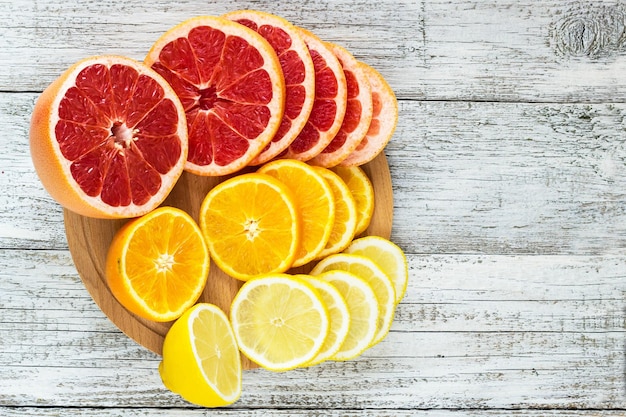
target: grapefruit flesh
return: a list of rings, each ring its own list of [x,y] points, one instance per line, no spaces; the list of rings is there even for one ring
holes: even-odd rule
[[[105,218],[133,217],[147,213],[158,206],[165,198],[182,172],[187,152],[187,133],[184,112],[174,92],[160,76],[143,64],[127,58],[112,56],[100,56],[86,59],[74,65],[46,89],[36,103],[31,122],[30,145],[33,162],[45,188],[62,206],[85,216]]]
[[[289,146],[300,132],[307,121],[312,109],[315,96],[315,71],[309,51],[305,43],[299,34],[297,28],[283,18],[268,13],[250,10],[241,10],[229,13],[224,16],[254,30],[266,39],[274,49],[279,59],[285,82],[285,105],[284,114],[277,132],[270,142],[251,163],[251,165],[259,165],[270,160],[279,154]]]
[[[278,129],[284,112],[284,79],[278,58],[269,43],[253,30],[224,18],[205,16],[188,20],[168,31],[154,44],[145,61],[169,82],[178,95],[186,112],[189,135],[189,154],[185,169],[199,175],[226,175],[237,171],[247,165],[270,141]]]
[[[307,45],[315,67],[315,98],[312,111],[306,124],[300,133],[284,152],[280,154],[280,158],[290,158],[303,161],[307,161],[318,155],[331,141],[340,129],[346,111],[347,101],[347,86],[344,72],[340,63],[330,48],[315,35],[303,29],[299,30]]]

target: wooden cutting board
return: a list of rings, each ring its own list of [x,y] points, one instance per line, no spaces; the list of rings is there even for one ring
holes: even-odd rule
[[[64,209],[65,230],[70,251],[76,268],[86,288],[96,303],[112,322],[128,336],[151,351],[161,355],[164,337],[172,323],[158,323],[143,319],[129,312],[114,298],[107,285],[104,272],[107,251],[115,232],[128,220],[105,220],[85,217]],[[393,214],[393,196],[389,169],[385,156],[381,153],[377,158],[362,167],[372,181],[375,193],[375,208],[372,220],[364,235],[376,235],[389,238],[391,233]],[[185,172],[163,204],[180,208],[186,211],[197,221],[201,203],[209,190],[226,178],[222,177],[202,177]],[[226,275],[212,261],[206,286],[199,301],[215,304],[229,314],[231,301],[243,283]],[[258,366],[241,355],[243,369],[250,369]],[[313,267],[314,262],[310,265],[305,265],[291,272],[306,273]]]

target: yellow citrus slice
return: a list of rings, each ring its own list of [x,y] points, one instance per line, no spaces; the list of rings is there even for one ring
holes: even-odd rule
[[[276,371],[283,371],[299,367],[312,360],[322,347],[327,336],[329,328],[329,317],[324,303],[314,288],[305,281],[286,274],[270,274],[247,281],[235,296],[232,302],[230,316],[235,336],[241,352],[254,362],[266,369]]]
[[[346,112],[340,129],[329,144],[316,156],[307,162],[315,165],[329,167],[339,164],[355,150],[367,133],[371,123],[373,111],[372,94],[368,74],[350,52],[336,44],[326,43],[340,61],[345,75],[347,86],[347,103]]]
[[[402,249],[392,242],[379,236],[367,236],[354,240],[344,251],[344,253],[355,254],[365,256],[375,262],[391,279],[394,284],[395,293],[396,297],[395,301],[397,305],[402,299],[406,292],[408,281],[408,265],[406,257]]]
[[[259,168],[258,172],[272,176],[282,182],[292,191],[302,222],[302,233],[301,244],[293,263],[294,267],[301,266],[313,260],[325,247],[330,237],[334,225],[335,213],[335,206],[333,192],[326,180],[312,167],[303,162],[289,159],[280,159],[268,163]]]
[[[391,279],[370,259],[360,255],[348,254],[340,253],[342,254],[335,254],[321,260],[311,271],[311,275],[318,275],[324,272],[334,270],[339,270],[349,272],[363,279],[370,285],[374,292],[378,301],[380,312],[377,323],[376,335],[371,343],[373,345],[381,341],[388,333],[392,323],[395,311],[395,290]]]
[[[272,159],[286,149],[301,131],[308,120],[312,109],[315,96],[315,70],[312,59],[306,45],[301,37],[297,28],[284,19],[269,13],[252,10],[239,10],[223,15],[228,18],[254,30],[262,36],[271,44],[278,56],[285,80],[285,110],[279,129],[270,142],[250,164],[255,165],[260,165]]]
[[[62,206],[84,216],[103,218],[131,218],[146,214],[160,205],[175,185],[182,172],[187,156],[188,140],[184,109],[175,92],[164,78],[144,64],[128,58],[117,56],[95,56],[80,61],[69,68],[47,88],[38,99],[33,110],[30,129],[30,148],[33,164],[44,187]]]
[[[242,390],[242,373],[240,355],[228,317],[215,305],[204,303],[198,303],[183,314],[172,326],[164,339],[162,360],[159,366],[159,372],[165,386],[172,392],[176,393],[189,402],[206,407],[217,407],[232,404],[240,397]]]
[[[325,247],[315,259],[320,259],[329,255],[340,252],[348,246],[354,237],[357,224],[357,213],[355,200],[350,190],[344,181],[335,173],[325,168],[319,167],[313,167],[328,183],[332,190],[335,204],[335,221],[328,241]]]
[[[355,200],[357,211],[357,224],[355,232],[355,236],[362,234],[367,228],[372,218],[375,206],[374,191],[372,183],[365,172],[359,166],[349,167],[336,166],[332,168],[332,171],[339,175],[344,181],[351,191]]]
[[[329,282],[324,280],[319,277],[315,277],[308,275],[298,275],[299,278],[303,279],[310,284],[317,290],[327,309],[329,315],[330,323],[329,332],[323,345],[320,351],[306,366],[312,366],[320,363],[334,356],[339,350],[347,337],[350,326],[350,315],[347,304],[339,290]]]
[[[372,344],[376,335],[379,313],[379,303],[371,286],[364,280],[349,272],[338,270],[329,270],[316,276],[330,283],[339,291],[346,303],[350,318],[349,331],[340,349],[328,359],[344,361],[356,358]]]
[[[394,93],[390,86],[379,72],[365,63],[359,64],[369,80],[372,94],[373,110],[372,119],[367,133],[353,152],[346,157],[340,164],[344,166],[355,166],[362,165],[374,159],[385,147],[390,140],[396,128],[398,117],[398,104]]]
[[[161,207],[141,217],[128,221],[114,236],[106,257],[105,276],[111,292],[120,303],[134,314],[147,319],[161,322],[174,320],[195,303],[203,291],[209,272],[210,258],[200,229],[193,219],[184,211],[171,207]]]
[[[222,17],[199,16],[187,20],[170,29],[155,42],[145,59],[146,63],[168,81],[182,102],[186,114],[189,136],[189,150],[185,169],[197,175],[224,175],[238,171],[259,154],[272,139],[279,128],[284,113],[285,91],[284,78],[277,55],[269,42],[256,32],[242,25]]]
[[[291,267],[300,244],[300,219],[294,197],[289,188],[281,182],[268,175],[256,173],[249,173],[233,177],[219,184],[209,191],[202,203],[199,216],[200,226],[213,260],[225,273],[239,280],[246,280],[258,275],[276,272],[283,272]]]

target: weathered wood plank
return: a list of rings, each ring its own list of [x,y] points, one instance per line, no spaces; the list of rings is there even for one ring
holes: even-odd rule
[[[486,410],[482,409],[474,410],[408,410],[388,409],[366,410],[354,409],[332,410],[304,410],[293,409],[283,410],[273,408],[252,410],[240,409],[216,409],[210,410],[210,416],[224,416],[231,417],[235,416],[248,417],[273,415],[272,416],[338,417],[366,416],[387,417],[402,417],[406,416],[423,417],[623,417],[625,410]],[[84,417],[103,417],[123,415],[127,417],[183,417],[206,416],[209,412],[205,409],[174,409],[144,408],[140,409],[124,408],[80,408],[70,410],[77,413]],[[63,408],[50,408],[22,407],[18,408],[0,407],[0,415],[7,417],[48,417],[64,415],[70,411]]]
[[[397,132],[385,150],[391,170],[395,203],[392,239],[410,253],[561,254],[601,254],[615,252],[626,246],[626,139],[623,134],[626,104],[549,104],[426,102],[401,101]],[[3,167],[0,180],[0,248],[67,248],[60,208],[44,191],[32,167],[27,140],[29,116],[37,94],[1,94],[0,99],[0,131],[18,133],[5,138],[5,151],[0,157]]]
[[[210,415],[231,417],[235,416],[248,417],[273,415],[272,416],[338,417],[368,416],[385,417],[402,417],[406,416],[421,417],[623,417],[625,410],[487,410],[481,409],[469,410],[408,410],[388,409],[366,410],[354,409],[332,410],[302,410],[294,409],[282,410],[273,408],[252,410],[240,409],[216,409],[210,410]],[[183,417],[206,416],[208,412],[206,409],[174,409],[144,408],[140,409],[116,408],[80,408],[71,410],[71,412],[77,412],[84,417],[103,417],[123,415],[129,417]],[[49,417],[63,415],[69,412],[66,408],[50,408],[22,407],[18,408],[0,407],[0,415],[7,417]]]
[[[626,290],[624,257],[553,256],[413,255],[409,257],[411,276],[407,297],[401,303],[389,337],[357,360],[341,363],[327,363],[312,368],[280,373],[257,370],[244,373],[244,394],[235,407],[252,408],[378,409],[553,408],[626,408],[624,375],[626,340],[626,325],[622,312]],[[157,373],[159,358],[121,334],[95,306],[76,275],[67,251],[0,250],[0,404],[13,406],[142,407],[188,407],[186,403],[164,389]],[[37,392],[25,392],[23,386],[39,386]]]
[[[313,31],[326,40],[341,44],[382,72],[401,98],[429,100],[593,102],[626,100],[626,87],[623,74],[626,69],[626,43],[622,34],[626,19],[626,6],[616,2],[524,1],[438,1],[388,0],[376,2],[376,7],[358,0],[270,3],[262,1],[215,1],[208,5],[204,2],[159,0],[148,3],[134,0],[124,2],[106,1],[76,2],[69,7],[65,1],[53,0],[38,2],[4,0],[0,4],[9,18],[0,28],[0,61],[13,63],[0,69],[0,91],[40,91],[72,63],[87,56],[107,53],[122,54],[141,60],[155,40],[169,28],[189,17],[205,14],[219,14],[239,8],[251,8],[269,11]]]

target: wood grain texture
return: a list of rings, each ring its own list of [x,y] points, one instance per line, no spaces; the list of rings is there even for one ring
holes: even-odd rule
[[[409,265],[412,279],[387,339],[355,361],[322,364],[313,368],[280,373],[257,370],[244,373],[244,394],[235,409],[274,408],[333,410],[356,409],[571,409],[613,409],[626,407],[624,314],[626,260],[620,256],[575,256],[411,255]],[[128,407],[165,407],[186,408],[190,406],[162,387],[157,370],[159,358],[118,331],[93,302],[74,270],[68,251],[0,251],[2,305],[0,311],[0,403],[17,406]],[[24,391],[25,386],[39,386],[37,392]]]
[[[531,1],[381,0],[375,4],[358,0],[315,0],[299,2],[237,1],[121,1],[0,0],[4,18],[0,31],[0,115],[0,298],[0,415],[5,416],[247,416],[368,416],[487,417],[498,416],[619,417],[626,415],[626,85],[626,4],[620,0],[587,2],[564,0]],[[207,410],[192,406],[164,388],[157,373],[160,357],[124,335],[95,304],[76,271],[65,238],[62,209],[44,191],[33,169],[28,150],[28,126],[34,102],[43,89],[73,62],[92,54],[117,53],[141,60],[158,35],[184,19],[201,14],[220,14],[240,7],[274,12],[353,52],[356,57],[380,70],[400,98],[399,126],[386,151],[394,197],[392,237],[408,254],[410,273],[409,287],[387,339],[356,360],[278,374],[258,369],[244,373],[244,396],[229,409]]]
[[[622,76],[626,68],[623,26],[626,21],[623,6],[618,2],[524,1],[445,1],[381,0],[374,7],[360,0],[291,2],[237,1],[216,0],[210,3],[188,0],[173,3],[167,0],[118,2],[113,0],[68,3],[58,0],[38,2],[3,0],[0,4],[6,15],[11,16],[0,28],[0,61],[13,63],[0,69],[0,91],[40,91],[69,66],[80,58],[105,53],[120,54],[142,60],[154,41],[169,28],[189,17],[205,14],[217,15],[240,8],[253,8],[275,13],[314,32],[324,39],[345,46],[356,56],[377,68],[385,75],[400,98],[433,100],[585,102],[626,101],[626,82]]]

